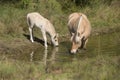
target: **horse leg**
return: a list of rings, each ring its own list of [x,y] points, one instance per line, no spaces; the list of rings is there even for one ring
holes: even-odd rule
[[[44,45],[47,50],[48,45],[47,47],[47,40],[46,33],[43,29],[42,32],[42,33],[44,40]]]
[[[31,27],[29,27],[30,37],[31,42],[34,42],[33,37],[33,28]]]
[[[70,35],[71,33],[71,39],[69,40],[73,41],[74,33],[71,32]]]
[[[86,45],[88,41],[88,40],[87,38],[84,42],[83,49],[86,50]]]
[[[82,49],[83,48],[84,49],[86,42],[85,44],[86,40],[85,38],[84,40],[84,36],[81,40],[81,44],[79,48]]]
[[[31,42],[34,42],[33,38],[33,34],[32,30],[34,25],[31,21],[31,20],[28,16],[27,21],[27,23],[29,27],[30,37]]]

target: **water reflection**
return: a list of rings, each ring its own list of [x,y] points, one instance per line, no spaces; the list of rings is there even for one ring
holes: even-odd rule
[[[38,52],[37,53],[35,51],[33,51],[30,53],[30,60],[31,62],[35,62],[36,61],[35,58],[36,58],[36,56],[38,56],[40,58],[41,58],[40,61],[37,61],[37,62],[42,62],[45,67],[45,70],[47,73],[49,72],[50,68],[51,65],[55,64],[55,61],[56,61],[56,55],[58,53],[59,50],[59,47],[55,47],[51,49],[44,49],[44,51],[42,50],[40,51],[37,50]],[[38,54],[41,54],[41,55],[38,56]],[[42,53],[43,51],[44,53]],[[41,53],[42,53],[42,54]],[[42,55],[42,56],[41,56]]]
[[[42,50],[41,51],[35,50],[35,51],[33,51],[30,53],[30,60],[32,62],[32,61],[37,61],[35,60],[37,55],[40,58],[41,58],[40,61],[44,62],[44,65],[46,65],[46,63],[47,61],[53,61],[54,64],[55,57],[57,52],[58,52],[59,48],[58,47],[55,47],[49,50],[48,49],[44,49],[44,51]],[[50,57],[48,60],[48,56]],[[50,53],[50,55],[47,54]],[[37,52],[36,52],[37,51]],[[42,52],[43,52],[43,53]],[[42,54],[41,54],[42,53]],[[41,59],[42,59],[42,60]]]
[[[53,48],[50,60],[52,63],[53,65],[55,63],[56,55],[59,49],[58,47],[54,48]]]
[[[54,47],[51,52],[50,58],[48,58],[48,50],[46,48],[44,51],[43,61],[45,68],[45,72],[48,73],[50,72],[50,66],[54,64],[55,64],[56,55],[59,49],[58,47]]]
[[[33,59],[34,52],[33,50],[30,54],[30,60],[32,63]]]
[[[47,62],[48,50],[46,48],[44,51],[43,62],[46,67]]]
[[[55,65],[56,67],[56,63],[58,65],[65,64],[70,62],[71,63],[73,61],[80,60],[88,58],[93,58],[99,55],[110,56],[115,56],[119,55],[120,47],[119,49],[120,45],[120,33],[112,33],[114,34],[110,34],[95,36],[91,37],[89,41],[87,46],[87,50],[83,51],[85,50],[79,50],[77,54],[73,55],[71,55],[69,54],[69,50],[71,46],[70,42],[67,39],[61,42],[60,43],[59,47],[49,47],[48,49],[44,49],[44,47],[40,46],[36,46],[36,47],[32,49],[28,49],[30,48],[28,47],[21,52],[14,51],[7,53],[2,53],[1,55],[1,59],[6,58],[11,59],[28,62],[42,63],[42,65],[48,66]]]

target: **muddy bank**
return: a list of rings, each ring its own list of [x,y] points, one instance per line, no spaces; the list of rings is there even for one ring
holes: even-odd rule
[[[24,53],[24,51],[29,52],[31,50],[41,46],[41,47],[43,46],[39,43],[40,44],[36,43],[38,42],[32,43],[28,40],[25,40],[17,38],[18,39],[16,39],[11,42],[9,44],[7,40],[7,42],[5,41],[0,41],[0,54],[14,53]]]

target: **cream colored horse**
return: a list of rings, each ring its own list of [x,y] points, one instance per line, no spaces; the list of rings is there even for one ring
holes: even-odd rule
[[[33,27],[35,26],[41,29],[42,34],[45,42],[44,45],[47,49],[48,46],[47,44],[47,40],[46,33],[48,33],[50,35],[51,39],[52,42],[54,46],[58,46],[58,36],[54,28],[54,27],[50,22],[50,21],[45,18],[38,13],[36,12],[32,12],[34,13],[28,13],[27,16],[27,22],[29,27],[30,37],[31,42],[34,42],[32,32]]]
[[[78,49],[78,48],[82,48],[86,49],[86,44],[88,41],[88,37],[90,36],[91,32],[91,26],[89,21],[86,16],[87,15],[85,15],[82,13],[73,13],[69,15],[68,27],[69,31],[70,31],[72,44],[71,53],[76,53]]]

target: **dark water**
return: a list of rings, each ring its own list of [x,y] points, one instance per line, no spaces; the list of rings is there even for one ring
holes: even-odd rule
[[[75,59],[79,60],[80,59],[89,58],[93,58],[99,55],[108,56],[116,56],[120,55],[120,33],[117,33],[115,32],[111,34],[107,34],[96,36],[94,36],[90,37],[90,38],[87,45],[87,50],[79,50],[77,54],[73,55],[69,54],[69,51],[71,47],[71,44],[69,40],[64,40],[60,43],[59,47],[53,48],[55,47],[50,47],[46,50],[45,51],[44,47],[38,47],[37,49],[28,51],[23,53],[18,54],[16,53],[9,54],[5,54],[2,56],[9,58],[21,61],[40,62],[44,62],[46,65],[46,63],[52,61],[50,62],[55,62],[55,61],[59,63],[59,62],[61,63],[66,62],[70,62]]]

